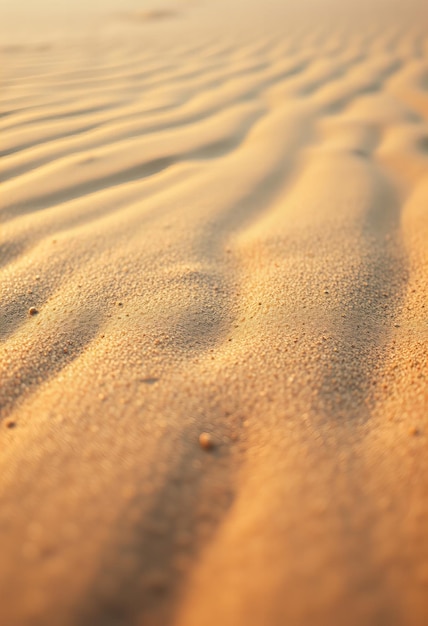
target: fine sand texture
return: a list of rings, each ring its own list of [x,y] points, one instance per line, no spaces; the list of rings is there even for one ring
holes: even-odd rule
[[[428,616],[428,10],[425,2],[318,0],[147,3],[110,1],[91,12],[91,1],[67,3],[67,14],[9,6],[2,21],[0,115],[0,351],[0,624],[4,626],[427,626]]]

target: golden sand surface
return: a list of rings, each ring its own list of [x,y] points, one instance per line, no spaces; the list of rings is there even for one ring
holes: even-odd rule
[[[428,625],[428,11],[424,2],[310,0],[146,3],[142,2],[68,3],[68,13],[3,2],[0,109],[0,338],[0,625],[5,626],[424,626]]]

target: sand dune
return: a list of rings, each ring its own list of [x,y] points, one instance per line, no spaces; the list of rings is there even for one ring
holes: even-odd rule
[[[42,28],[26,40],[4,45],[0,114],[1,426],[0,467],[0,623],[9,626],[285,626],[425,626],[428,622],[428,390],[428,14],[422,3],[364,3],[345,9],[329,0],[305,0],[298,8],[275,3],[173,3],[167,6],[108,5],[91,40],[72,19],[67,40],[49,39]],[[206,451],[198,442],[201,432],[210,433],[214,447]]]

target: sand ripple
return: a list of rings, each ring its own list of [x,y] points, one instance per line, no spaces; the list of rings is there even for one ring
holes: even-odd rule
[[[428,621],[427,391],[428,341],[428,38],[419,15],[405,23],[299,23],[269,36],[145,45],[137,36],[100,44],[97,55],[80,46],[4,48],[5,68],[0,102],[1,164],[0,221],[1,311],[0,414],[2,419],[0,461],[1,623],[10,626],[64,625],[295,626],[425,625]],[[138,14],[142,22],[175,21],[175,10]],[[197,444],[201,432],[211,433],[214,449],[206,452]]]

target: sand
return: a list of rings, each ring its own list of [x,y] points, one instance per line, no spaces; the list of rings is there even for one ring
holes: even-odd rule
[[[428,621],[428,13],[425,3],[304,1],[298,2],[118,2],[31,6],[22,2],[3,7],[0,109],[0,204],[1,338],[0,383],[0,624],[10,626],[424,626]]]

